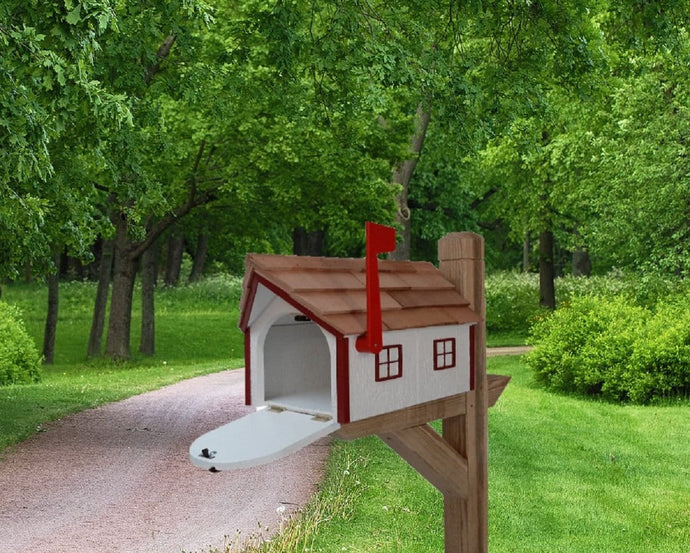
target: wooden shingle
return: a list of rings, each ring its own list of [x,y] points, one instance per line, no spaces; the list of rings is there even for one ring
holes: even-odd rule
[[[259,281],[272,288],[304,312],[343,335],[358,335],[366,332],[366,281],[365,260],[360,258],[334,258],[249,254],[246,259],[246,270],[240,307],[245,316],[241,317],[240,326],[246,329],[251,299]],[[383,330],[391,330],[477,322],[478,318],[469,308],[469,303],[431,263],[381,260],[379,266]]]

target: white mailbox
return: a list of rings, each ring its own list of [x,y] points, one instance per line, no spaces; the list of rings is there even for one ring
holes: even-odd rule
[[[378,261],[369,235],[367,259],[322,258],[251,254],[247,256],[239,325],[245,334],[246,404],[258,407],[256,412],[201,436],[190,446],[190,458],[195,465],[214,470],[246,467],[268,462],[295,451],[349,423],[465,392],[473,388],[472,326],[479,320],[463,296],[430,262]]]

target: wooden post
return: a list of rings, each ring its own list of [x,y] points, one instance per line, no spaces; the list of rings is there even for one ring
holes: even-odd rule
[[[475,388],[467,394],[466,414],[443,419],[443,437],[459,454],[467,459],[468,473],[468,497],[444,494],[445,553],[488,553],[488,390],[486,370],[486,336],[484,282],[484,246],[482,237],[473,233],[463,232],[446,235],[438,243],[440,270],[447,279],[455,284],[459,292],[470,302],[470,306],[481,319],[473,331],[474,377]]]

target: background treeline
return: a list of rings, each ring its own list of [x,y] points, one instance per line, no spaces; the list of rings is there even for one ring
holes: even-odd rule
[[[519,272],[495,272],[486,278],[488,345],[521,345],[526,341],[536,347],[525,359],[540,383],[555,390],[625,402],[646,403],[690,396],[690,291],[688,281],[659,277],[636,278],[620,273],[582,278],[568,276],[557,279],[556,287],[559,292],[559,309],[553,312],[539,305],[539,275]],[[159,287],[156,292],[160,342],[165,362],[189,364],[221,360],[227,363],[242,363],[243,337],[237,325],[242,278],[220,274],[180,287]],[[43,336],[46,289],[40,283],[10,285],[6,291],[11,305],[0,302],[0,385],[38,382],[41,378],[41,358],[35,344]],[[58,333],[59,350],[55,362],[61,367],[79,367],[83,358],[83,346],[91,320],[91,303],[97,284],[89,281],[61,282],[63,320]],[[139,309],[142,299],[142,287],[139,281],[135,287],[135,307]]]
[[[400,232],[395,258],[435,259],[435,240],[450,230],[477,230],[486,237],[488,269],[522,268],[539,273],[539,304],[554,309],[557,296],[555,278],[562,274],[604,274],[612,268],[679,278],[687,276],[690,258],[687,65],[690,60],[686,5],[678,0],[573,1],[381,2],[187,0],[135,3],[112,0],[6,1],[0,7],[0,250],[0,279],[46,278],[49,289],[43,351],[47,363],[53,359],[59,308],[59,274],[96,280],[89,336],[84,353],[90,357],[130,359],[135,282],[141,281],[139,351],[149,356],[156,352],[155,288],[161,281],[173,286],[180,278],[193,280],[213,270],[240,274],[245,251],[361,256],[364,220],[395,224]]]

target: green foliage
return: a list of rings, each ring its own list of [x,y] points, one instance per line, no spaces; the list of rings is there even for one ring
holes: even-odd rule
[[[534,370],[537,380],[549,388],[567,392],[599,396],[612,400],[645,403],[690,393],[690,302],[685,295],[671,303],[660,303],[654,311],[634,305],[629,298],[623,295],[614,297],[590,296],[578,297],[540,321],[533,327],[530,341],[536,348],[526,356],[528,365]]]
[[[495,331],[518,330],[527,331],[544,310],[539,306],[539,290],[538,275],[530,273],[506,272],[496,272],[486,276],[485,285],[487,321],[487,328],[489,332]]]
[[[625,298],[632,305],[652,308],[665,298],[675,295],[690,294],[690,283],[676,278],[666,278],[653,274],[626,273],[612,270],[609,274],[592,276],[587,278],[568,276],[557,278],[555,282],[557,302],[560,306],[582,296],[598,296],[611,299],[620,296]],[[486,276],[487,329],[491,331],[527,331],[537,319],[545,315],[544,309],[539,306],[539,277],[536,273],[513,272],[494,272]]]
[[[622,298],[606,298],[594,296],[586,296],[575,300],[545,318],[533,327],[530,342],[537,347],[527,356],[528,365],[535,371],[538,381],[554,389],[587,394],[602,394],[617,399],[611,375],[620,373],[619,368],[630,357],[635,339],[650,313],[644,309],[631,305],[629,301]]]
[[[24,327],[19,310],[4,302],[0,302],[0,386],[15,384],[35,383],[41,381],[41,358],[33,342]]]
[[[631,359],[622,376],[629,389],[620,390],[620,394],[627,393],[633,402],[643,403],[680,394],[690,394],[690,300],[685,296],[674,302],[661,304],[644,329],[642,335],[635,341]]]
[[[589,214],[581,230],[593,253],[609,263],[664,274],[687,274],[690,270],[690,235],[687,224],[688,202],[688,175],[689,165],[685,137],[690,130],[690,114],[688,110],[687,65],[690,55],[687,32],[681,32],[679,44],[672,50],[663,50],[650,55],[625,57],[626,63],[618,71],[626,74],[626,79],[618,78],[611,85],[612,92],[605,103],[591,116],[590,152],[578,166],[584,174],[577,193],[578,199]]]

